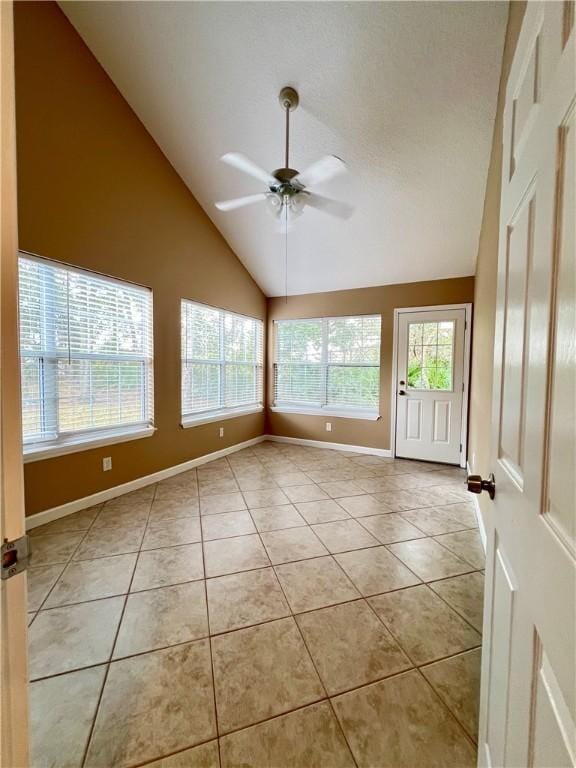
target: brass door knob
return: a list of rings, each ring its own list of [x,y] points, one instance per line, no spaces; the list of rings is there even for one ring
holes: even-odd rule
[[[490,473],[489,477],[485,480],[479,475],[468,475],[467,480],[467,487],[468,491],[479,495],[482,491],[487,491],[491,499],[494,499],[495,495],[495,478],[493,473]]]

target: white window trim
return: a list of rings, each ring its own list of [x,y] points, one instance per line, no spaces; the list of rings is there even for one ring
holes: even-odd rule
[[[317,320],[322,322],[322,357],[319,364],[324,370],[324,375],[322,380],[323,396],[326,398],[328,372],[330,367],[378,367],[380,378],[382,373],[381,358],[377,366],[362,364],[348,364],[328,363],[326,356],[327,346],[326,339],[329,320],[337,320],[349,317],[379,317],[382,324],[382,315],[377,313],[365,313],[354,315],[340,315],[304,318],[285,318],[273,321],[274,334],[273,338],[274,346],[274,357],[272,366],[273,372],[273,381],[275,381],[278,363],[276,358],[277,352],[277,329],[279,323],[301,320]],[[346,418],[375,421],[380,419],[380,414],[376,411],[358,409],[324,405],[313,406],[284,404],[280,401],[275,400],[269,408],[272,412],[289,413],[305,415],[328,415]],[[381,347],[382,326],[380,327],[380,353]],[[277,394],[273,383],[274,388],[273,395]],[[380,394],[378,406],[380,408]]]
[[[45,459],[88,450],[99,447],[151,437],[156,433],[156,427],[138,425],[132,428],[126,427],[102,431],[92,434],[81,433],[73,436],[67,436],[54,441],[29,444],[23,447],[23,460],[25,464]]]
[[[382,417],[376,412],[364,412],[360,410],[354,410],[338,409],[327,407],[308,408],[304,406],[292,406],[276,405],[269,408],[273,412],[304,415],[327,416],[331,416],[352,419],[372,421],[377,421]]]
[[[156,432],[153,422],[154,390],[154,360],[153,341],[154,325],[153,292],[149,287],[131,281],[118,278],[86,268],[80,267],[25,251],[20,249],[17,257],[43,264],[49,263],[60,269],[81,275],[92,275],[96,278],[123,287],[128,285],[133,289],[150,296],[151,302],[151,339],[150,356],[126,353],[112,356],[104,353],[72,353],[20,352],[20,359],[28,357],[47,361],[54,364],[60,359],[90,360],[131,361],[143,363],[145,373],[149,366],[150,378],[150,386],[145,386],[143,407],[144,411],[150,410],[150,420],[140,421],[134,424],[80,430],[74,433],[63,433],[52,439],[23,441],[22,450],[24,463],[86,450],[93,448],[152,436]]]
[[[181,423],[181,427],[186,429],[208,423],[217,422],[256,413],[262,413],[264,409],[263,405],[256,405],[244,408],[230,409],[221,410],[217,412],[213,411],[208,412],[194,416],[183,417]]]
[[[265,362],[266,354],[265,323],[261,318],[233,311],[196,300],[183,297],[180,301],[180,313],[184,302],[206,307],[220,313],[220,347],[221,357],[216,360],[187,358],[182,355],[182,338],[180,339],[181,345],[181,359],[180,366],[181,384],[180,401],[181,419],[180,426],[185,429],[199,425],[264,411]],[[197,363],[213,365],[219,365],[221,370],[220,381],[220,401],[224,402],[225,376],[226,367],[236,365],[250,365],[256,370],[256,389],[260,391],[263,398],[259,401],[234,407],[222,407],[200,412],[183,413],[183,399],[182,394],[183,368],[189,363]],[[252,320],[260,324],[259,328],[262,345],[262,362],[227,361],[224,355],[224,323],[226,314]],[[256,331],[259,325],[254,325]],[[187,341],[184,345],[187,349]]]

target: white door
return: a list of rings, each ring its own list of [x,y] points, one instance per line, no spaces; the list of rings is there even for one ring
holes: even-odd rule
[[[17,329],[17,264],[16,165],[13,44],[13,3],[0,2],[1,142],[1,168],[0,323],[0,540],[12,542],[24,535],[24,501],[22,464],[18,336]],[[28,710],[27,675],[27,593],[26,572],[10,566],[10,551],[2,561],[2,579],[0,583],[0,662],[1,666],[0,699],[0,765],[12,768],[22,768],[27,765],[27,732]],[[12,573],[16,574],[8,578],[3,578]]]
[[[398,310],[397,316],[396,428],[395,455],[399,457],[455,464],[460,464],[462,451],[462,425],[465,382],[465,352],[466,308],[433,308],[414,311]]]
[[[496,493],[488,521],[479,758],[481,766],[536,766],[558,768],[576,764],[576,506],[575,483],[576,315],[575,266],[576,69],[573,2],[528,2],[508,85],[505,104],[493,402],[493,465]]]

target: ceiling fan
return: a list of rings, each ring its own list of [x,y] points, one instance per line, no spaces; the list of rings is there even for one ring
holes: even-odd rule
[[[266,191],[230,200],[214,203],[220,211],[230,211],[265,200],[270,211],[279,219],[291,220],[299,216],[307,205],[336,217],[346,219],[352,215],[354,209],[348,204],[308,191],[308,187],[328,180],[346,171],[346,164],[333,154],[323,157],[301,172],[289,167],[290,112],[296,109],[299,103],[298,93],[292,87],[284,87],[279,94],[279,102],[286,115],[285,155],[285,166],[270,173],[260,167],[242,153],[227,153],[221,158],[223,162],[257,179],[267,186]]]

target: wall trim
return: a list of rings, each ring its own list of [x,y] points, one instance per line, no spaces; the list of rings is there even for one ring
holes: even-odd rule
[[[471,502],[473,505],[475,514],[477,519],[478,527],[482,545],[485,553],[487,548],[487,535],[483,517],[479,502],[479,494],[471,494]],[[471,473],[469,462],[466,463],[467,474],[470,475]]]
[[[230,454],[265,441],[293,444],[343,451],[362,453],[384,457],[391,457],[391,452],[387,449],[382,449],[314,440],[273,435],[262,435],[234,445],[133,480],[34,514],[25,518],[26,530],[29,530],[122,495],[168,478],[223,457]]]
[[[362,453],[388,458],[392,455],[389,449],[370,448],[370,447],[337,443],[329,442],[318,440],[281,436],[279,435],[266,435],[265,439],[269,441],[284,443],[295,444],[312,447],[316,447],[342,451]]]
[[[265,434],[185,462],[133,480],[66,503],[37,513],[26,517],[26,531],[98,504],[102,503],[111,499],[171,477],[243,449],[260,443],[269,438]]]

